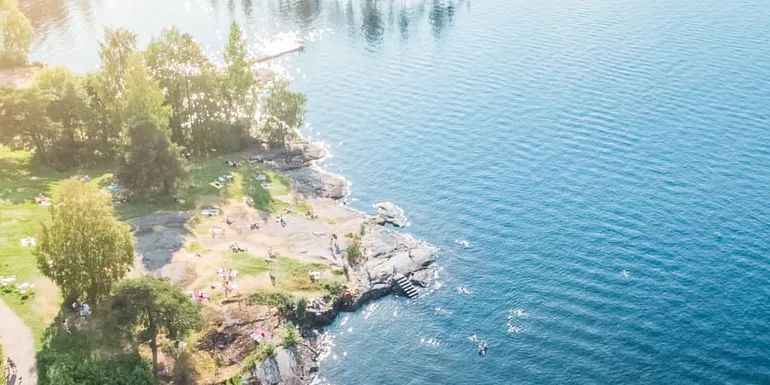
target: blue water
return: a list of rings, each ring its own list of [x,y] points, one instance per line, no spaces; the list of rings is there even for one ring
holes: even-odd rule
[[[421,1],[305,0],[241,2],[191,1],[177,13],[170,4],[148,11],[141,0],[135,8],[104,1],[84,8],[81,1],[67,2],[67,17],[37,20],[45,34],[37,41],[35,57],[88,70],[99,62],[93,51],[101,24],[124,25],[139,32],[142,43],[168,23],[178,24],[214,51],[222,45],[221,33],[232,17],[248,24],[253,39],[278,32],[332,30],[301,54],[281,61],[295,77],[292,86],[308,94],[312,138],[329,142],[333,156],[324,166],[351,179],[355,206],[368,211],[376,200],[394,200],[406,210],[412,224],[407,230],[441,248],[438,273],[431,292],[411,302],[395,296],[378,302],[328,328],[336,344],[320,375],[331,384],[619,384],[770,383],[770,3],[761,1],[669,0]],[[489,342],[489,355],[480,358],[468,335]],[[472,247],[462,248],[455,239],[467,239]],[[510,317],[512,309],[523,309],[523,315]]]

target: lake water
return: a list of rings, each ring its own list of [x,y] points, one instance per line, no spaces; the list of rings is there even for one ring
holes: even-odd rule
[[[408,230],[441,248],[438,273],[429,293],[412,302],[394,296],[342,317],[329,331],[336,346],[320,370],[325,382],[333,384],[609,384],[770,383],[770,1],[625,0],[464,0],[287,0],[175,1],[41,0],[26,2],[39,32],[32,58],[84,70],[95,68],[102,25],[123,26],[138,32],[142,46],[169,23],[192,33],[213,55],[222,47],[230,19],[242,21],[255,49],[272,40],[297,36],[308,40],[306,52],[279,61],[294,78],[293,87],[307,93],[311,137],[328,142],[333,155],[324,166],[350,179],[357,208],[370,210],[373,201],[392,200],[403,206],[410,218]],[[489,342],[489,355],[480,358],[470,336]],[[457,244],[457,238],[470,241],[469,249]]]

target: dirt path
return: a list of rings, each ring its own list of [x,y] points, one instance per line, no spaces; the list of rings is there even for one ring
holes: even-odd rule
[[[7,385],[37,385],[37,379],[35,365],[35,354],[34,342],[31,331],[1,299],[0,301],[0,337],[0,343],[3,347],[4,359],[11,358],[16,364],[18,371],[17,376],[11,376]]]

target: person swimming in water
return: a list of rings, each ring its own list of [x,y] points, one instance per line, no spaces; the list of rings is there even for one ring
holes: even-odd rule
[[[487,343],[484,341],[482,341],[478,346],[478,354],[484,356],[486,355],[488,347]]]

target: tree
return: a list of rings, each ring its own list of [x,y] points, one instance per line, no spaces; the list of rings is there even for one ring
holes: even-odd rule
[[[171,340],[183,339],[188,333],[199,330],[204,326],[200,303],[195,302],[178,287],[161,280],[150,277],[145,277],[140,279],[124,281],[118,288],[117,292],[112,301],[112,314],[117,325],[130,335],[138,339],[139,344],[149,344],[152,353],[153,368],[157,368],[158,336],[164,336]]]
[[[295,346],[303,342],[303,340],[295,325],[291,322],[287,322],[285,326],[282,341],[283,346]]]
[[[134,57],[136,53],[136,34],[123,28],[113,29],[105,28],[103,41],[99,45],[99,55],[101,63],[100,70],[94,75],[89,77],[87,87],[91,102],[96,102],[103,112],[101,127],[101,141],[100,148],[103,153],[110,155],[118,143],[124,126],[124,95],[127,86],[126,74],[134,63]]]
[[[39,269],[46,276],[55,282],[67,299],[83,298],[95,303],[109,294],[114,284],[125,276],[132,264],[134,258],[132,237],[127,228],[115,219],[109,194],[93,185],[79,182],[72,178],[61,183],[60,193],[51,209],[51,223],[43,224],[40,242],[35,252]]]
[[[231,25],[227,44],[224,49],[225,68],[221,86],[221,93],[225,106],[225,117],[231,123],[240,123],[246,134],[249,128],[246,124],[252,120],[256,114],[257,98],[256,82],[251,67],[253,63],[249,56],[245,39],[244,40],[239,26],[234,20]]]
[[[50,97],[34,87],[28,89],[0,89],[0,143],[15,149],[35,149],[37,155],[41,156],[45,162],[51,164],[48,150],[58,130],[57,124],[49,118],[46,111],[50,103]]]
[[[207,115],[207,104],[212,100],[218,100],[217,77],[214,65],[207,58],[200,47],[190,35],[182,32],[176,27],[171,27],[163,32],[160,39],[151,41],[147,49],[145,55],[148,71],[164,91],[166,102],[174,109],[170,124],[172,141],[179,144],[195,150],[202,150],[198,131],[204,128]]]
[[[131,65],[131,61],[136,52],[136,34],[125,29],[121,28],[113,29],[105,28],[103,41],[99,43],[99,55],[101,62],[101,66],[100,70],[105,74],[106,85],[111,92],[113,98],[117,99],[126,87],[125,80],[125,74]]]
[[[55,164],[66,167],[74,167],[81,166],[92,157],[93,151],[88,148],[87,116],[89,111],[88,106],[88,96],[80,78],[68,69],[60,67],[46,68],[37,73],[35,77],[35,87],[50,97],[50,102],[46,110],[48,117],[58,124],[60,130],[57,134],[52,150]]]
[[[150,115],[158,127],[165,131],[168,129],[169,121],[173,112],[171,106],[165,105],[165,98],[162,91],[155,80],[149,77],[141,54],[135,54],[130,60],[127,68],[125,72],[125,94],[122,96],[123,100],[123,121],[131,127],[137,120],[145,119],[148,114]]]
[[[82,81],[87,95],[87,102],[89,114],[87,116],[86,123],[89,146],[93,148],[102,156],[106,158],[111,158],[114,154],[119,142],[121,131],[120,119],[116,114],[118,108],[114,106],[114,99],[111,95],[107,85],[107,79],[102,71],[87,73]]]
[[[279,146],[284,147],[288,141],[295,139],[297,135],[297,130],[304,122],[306,99],[305,95],[301,93],[289,91],[285,83],[280,82],[265,102],[262,118],[264,131],[271,146]]]
[[[178,183],[185,175],[185,171],[182,161],[178,155],[180,151],[170,142],[166,132],[157,125],[156,118],[146,113],[137,118],[128,133],[130,143],[128,149],[119,162],[116,175],[121,184],[128,189],[132,195],[141,198],[149,198],[167,195],[174,191]]]
[[[0,3],[0,68],[26,65],[29,48],[32,41],[34,30],[29,20],[18,8],[17,0],[2,0]]]

